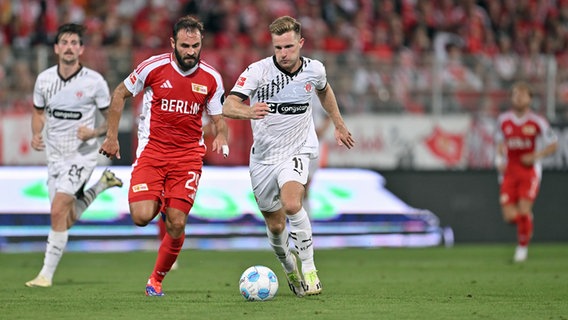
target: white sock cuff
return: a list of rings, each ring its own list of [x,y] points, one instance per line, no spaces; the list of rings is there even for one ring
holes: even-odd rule
[[[303,223],[305,219],[309,219],[308,215],[305,209],[302,207],[296,214],[292,215],[287,215],[287,217],[292,225],[299,225]]]
[[[55,231],[51,229],[49,233],[48,238],[57,241],[67,241],[68,237],[68,232],[67,230],[63,231]]]

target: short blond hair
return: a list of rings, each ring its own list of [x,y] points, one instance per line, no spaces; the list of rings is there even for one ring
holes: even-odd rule
[[[269,30],[271,34],[280,35],[288,32],[293,31],[299,36],[301,35],[301,24],[295,19],[289,16],[282,16],[273,21],[269,26]]]

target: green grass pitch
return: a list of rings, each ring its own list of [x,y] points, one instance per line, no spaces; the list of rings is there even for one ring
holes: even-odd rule
[[[271,251],[214,251],[184,250],[180,257],[180,269],[170,272],[164,282],[165,297],[160,298],[144,296],[144,286],[154,264],[155,252],[109,253],[83,253],[69,252],[63,257],[51,288],[26,288],[24,282],[34,277],[41,267],[43,253],[0,254],[0,319],[275,319],[437,319],[568,319],[568,244],[533,244],[529,251],[529,260],[521,264],[511,263],[514,245],[458,245],[452,248],[437,247],[427,248],[324,249],[316,251],[316,260],[324,290],[322,295],[296,299],[288,289],[283,272]],[[265,302],[247,302],[238,293],[238,279],[247,266],[262,263],[276,271],[280,282],[279,292],[274,300]]]

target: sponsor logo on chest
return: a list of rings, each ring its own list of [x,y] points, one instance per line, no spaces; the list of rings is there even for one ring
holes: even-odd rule
[[[164,111],[173,113],[190,114],[197,114],[200,108],[200,104],[196,102],[192,102],[184,100],[172,99],[162,99],[161,102],[160,109]]]

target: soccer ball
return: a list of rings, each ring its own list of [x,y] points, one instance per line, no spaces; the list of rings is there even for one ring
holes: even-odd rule
[[[269,267],[258,265],[247,268],[241,275],[239,282],[239,289],[242,296],[249,301],[264,301],[273,299],[278,291],[278,280],[276,275]]]

